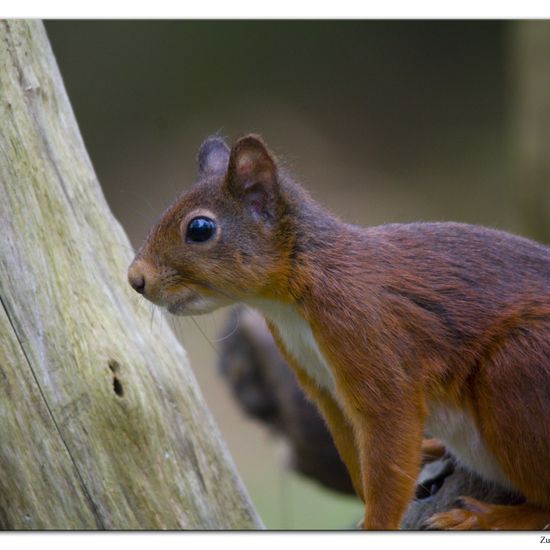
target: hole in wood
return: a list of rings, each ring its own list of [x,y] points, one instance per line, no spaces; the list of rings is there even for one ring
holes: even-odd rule
[[[109,369],[114,373],[119,371],[120,370],[120,366],[118,362],[114,360],[110,359],[112,360],[109,360],[108,365]]]
[[[113,379],[113,387],[114,391],[117,396],[122,397],[124,392],[123,387],[119,379],[115,376]]]
[[[111,359],[108,363],[109,368],[113,374],[113,390],[117,396],[122,397],[124,393],[124,389],[120,380],[115,374],[120,371],[120,365],[116,360]]]

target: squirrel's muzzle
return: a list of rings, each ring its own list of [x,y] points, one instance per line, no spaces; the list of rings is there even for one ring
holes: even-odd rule
[[[135,291],[140,294],[144,294],[145,288],[145,278],[142,274],[138,273],[129,273],[128,278],[129,283]]]
[[[151,273],[151,268],[147,263],[140,258],[136,258],[129,267],[128,272],[128,281],[130,285],[135,291],[149,299],[153,285],[152,284],[154,277]]]

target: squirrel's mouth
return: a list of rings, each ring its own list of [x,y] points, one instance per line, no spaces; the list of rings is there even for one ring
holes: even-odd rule
[[[193,308],[194,303],[201,300],[201,298],[198,294],[193,292],[185,297],[177,299],[171,303],[167,306],[167,310],[174,315],[184,315],[188,310]]]
[[[203,296],[195,292],[177,299],[168,304],[167,307],[168,312],[174,315],[180,316],[191,315],[197,315],[209,313],[227,304],[227,300],[221,300],[213,297]]]

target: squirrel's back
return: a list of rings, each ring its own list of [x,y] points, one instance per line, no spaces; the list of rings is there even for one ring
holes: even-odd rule
[[[550,248],[526,238],[503,231],[479,226],[452,222],[417,222],[401,224],[388,224],[374,227],[366,230],[366,235],[382,235],[388,244],[400,249],[399,257],[415,259],[425,258],[427,260],[437,257],[442,264],[446,263],[450,266],[461,266],[471,268],[472,271],[498,273],[507,277],[519,275],[530,277],[550,285]]]
[[[489,310],[514,304],[519,302],[545,304],[550,308],[550,248],[525,238],[502,231],[473,225],[447,222],[421,222],[404,224],[390,224],[361,229],[355,237],[349,240],[346,261],[361,267],[352,276],[365,280],[372,290],[394,290],[402,293],[427,292],[452,305],[452,301],[482,303],[489,306]]]
[[[456,313],[462,317],[468,317],[468,312],[487,318],[519,308],[525,311],[533,308],[550,315],[550,248],[530,240],[503,231],[459,223],[413,223],[384,225],[366,231],[367,242],[375,236],[376,241],[382,240],[385,244],[379,247],[377,253],[386,256],[380,284],[388,288],[394,287],[403,293],[410,291],[413,296],[415,288],[420,294],[427,292],[451,310],[461,308]]]

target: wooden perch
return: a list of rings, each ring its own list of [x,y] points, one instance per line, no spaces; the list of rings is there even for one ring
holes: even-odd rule
[[[161,317],[151,324],[151,311],[126,284],[126,271],[133,255],[128,239],[107,206],[80,135],[47,36],[40,21],[0,21],[0,321],[0,526],[4,529],[249,529],[261,526],[193,378],[185,352]]]

